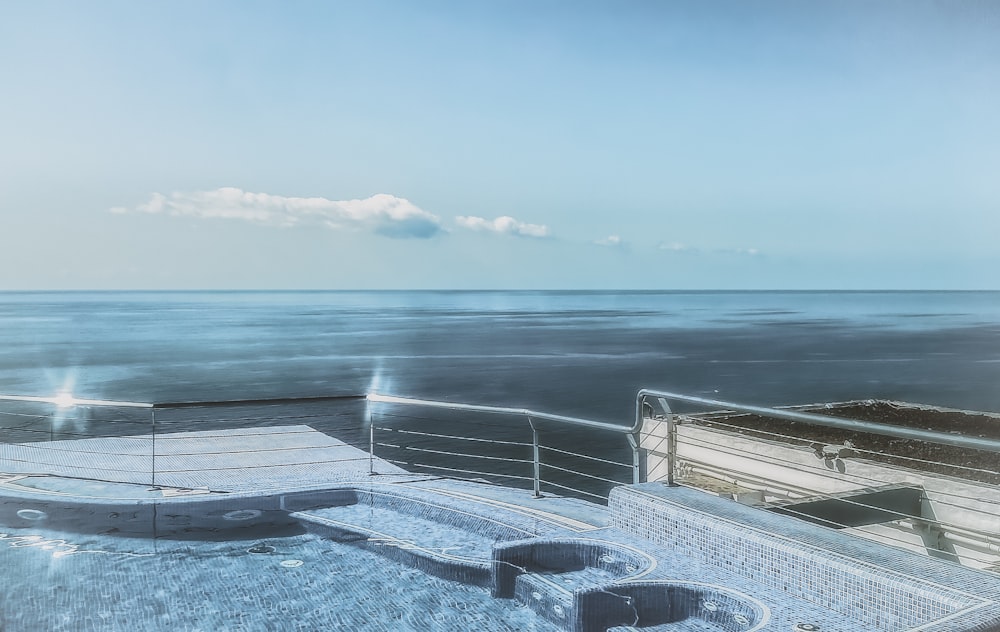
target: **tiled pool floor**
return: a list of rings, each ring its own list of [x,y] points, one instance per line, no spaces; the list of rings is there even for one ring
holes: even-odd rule
[[[560,629],[513,601],[492,599],[487,589],[439,579],[359,548],[335,544],[310,534],[259,541],[191,542],[142,540],[18,529],[0,540],[0,562],[6,586],[0,593],[0,627],[4,632],[156,630],[254,630],[471,631],[554,631]],[[272,553],[256,554],[247,552],[258,543],[275,548]],[[53,556],[53,552],[76,548],[68,554]],[[52,549],[44,542],[66,541]],[[40,536],[44,540],[23,540],[27,536]]]

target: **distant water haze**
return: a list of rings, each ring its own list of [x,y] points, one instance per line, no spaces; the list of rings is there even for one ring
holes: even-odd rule
[[[880,398],[1000,412],[1000,292],[403,292],[161,292],[0,293],[0,393],[50,395],[66,390],[79,397],[152,402],[357,394],[372,390],[399,395],[531,408],[622,423],[632,418],[634,393],[644,386],[763,405],[785,405],[853,399]]]

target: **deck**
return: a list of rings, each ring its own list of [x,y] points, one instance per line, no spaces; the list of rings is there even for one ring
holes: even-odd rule
[[[241,492],[314,486],[333,482],[362,480],[369,475],[370,460],[368,453],[305,425],[290,425],[223,431],[199,431],[165,434],[6,444],[0,444],[0,473],[10,476],[27,475],[186,489],[204,489],[223,492]],[[376,457],[374,461],[375,472],[385,475],[407,475],[406,471]]]

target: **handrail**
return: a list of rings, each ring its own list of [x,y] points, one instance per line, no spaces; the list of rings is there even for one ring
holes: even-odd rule
[[[263,398],[228,400],[160,402],[151,405],[157,409],[169,409],[238,406],[286,404],[317,403],[325,402],[363,400],[367,397],[362,394],[351,394],[348,395],[306,396],[298,397],[285,397]]]
[[[676,432],[673,414],[666,400],[679,401],[722,410],[749,413],[808,424],[926,442],[1000,453],[1000,440],[951,434],[937,431],[908,428],[875,422],[742,404],[652,389],[640,389],[636,397],[636,424],[641,425],[643,418],[642,408],[646,398],[657,398],[666,409],[668,442],[668,485],[673,483],[673,466],[676,455]]]
[[[495,406],[466,404],[384,395],[372,393],[366,396],[369,402],[390,403],[448,409],[524,416],[536,419],[543,419],[556,422],[627,434],[637,433],[637,428],[622,425],[548,413],[522,408],[499,407]]]
[[[356,400],[362,400],[367,397],[362,394],[342,395],[261,398],[226,400],[222,400],[158,402],[150,403],[126,401],[118,401],[76,398],[69,395],[60,395],[49,397],[14,395],[0,395],[0,401],[10,401],[53,404],[61,407],[84,406],[120,407],[140,408],[167,409],[259,405],[311,403]]]
[[[59,395],[51,397],[26,396],[10,395],[0,395],[0,401],[7,401],[41,403],[46,403],[55,405],[61,407],[84,406],[94,406],[128,408],[153,408],[155,404],[135,402],[88,399],[80,399],[67,395]]]
[[[759,414],[768,417],[802,422],[807,424],[831,427],[905,439],[912,439],[965,448],[996,452],[1000,452],[1000,440],[951,434],[937,431],[908,428],[881,423],[853,419],[740,404],[729,402],[649,389],[641,389],[637,396],[637,401],[649,396],[663,398],[727,410]]]
[[[367,397],[368,402],[419,406],[451,410],[512,415],[526,417],[532,430],[533,466],[533,489],[535,497],[541,497],[540,487],[541,483],[540,471],[541,467],[539,434],[536,420],[542,420],[588,428],[619,433],[626,437],[632,451],[632,459],[633,483],[640,483],[643,479],[638,432],[641,427],[641,419],[636,425],[630,426],[542,412],[529,409],[457,403],[433,400],[428,400],[370,393]],[[373,474],[374,454],[374,440],[375,424],[369,423],[369,451]]]

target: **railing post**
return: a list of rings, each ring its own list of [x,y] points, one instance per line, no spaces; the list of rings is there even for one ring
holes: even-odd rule
[[[542,498],[540,490],[540,458],[539,435],[538,430],[532,418],[528,415],[528,420],[532,430],[533,464],[533,498]]]
[[[675,416],[671,410],[666,400],[661,398],[660,400],[661,404],[664,408],[666,418],[667,432],[667,486],[674,486],[676,452],[676,429]]]
[[[151,487],[156,488],[156,427],[155,408],[151,408]]]
[[[633,484],[638,484],[644,482],[645,477],[642,471],[641,453],[639,435],[638,433],[625,435],[632,449],[632,458]]]
[[[371,403],[368,404],[369,420],[369,475],[375,475],[374,466],[374,448],[375,444],[374,437],[374,427],[373,414],[371,408]]]

